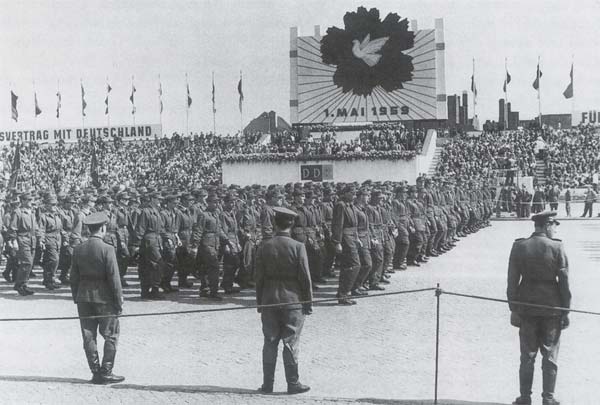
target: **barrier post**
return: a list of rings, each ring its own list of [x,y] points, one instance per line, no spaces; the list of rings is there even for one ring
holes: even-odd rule
[[[435,380],[434,405],[437,405],[438,393],[438,375],[439,353],[439,332],[440,310],[440,298],[442,291],[438,282],[435,292],[437,302],[436,319],[436,344],[435,367]]]

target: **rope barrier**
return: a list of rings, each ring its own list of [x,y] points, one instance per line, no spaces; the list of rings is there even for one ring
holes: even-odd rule
[[[558,310],[591,315],[600,316],[600,312],[598,312],[568,308],[529,303],[518,301],[507,300],[495,298],[474,295],[468,294],[464,294],[441,290],[442,294],[476,299],[497,302],[506,303],[536,308]]]
[[[336,297],[309,301],[304,301],[289,303],[255,305],[251,305],[239,307],[227,308],[216,308],[193,310],[189,310],[162,312],[136,313],[132,314],[108,315],[101,315],[82,317],[75,316],[67,317],[46,317],[24,318],[0,318],[0,322],[14,322],[37,321],[49,321],[72,320],[93,319],[112,318],[116,317],[123,318],[174,315],[200,313],[222,312],[252,309],[256,309],[285,307],[294,305],[311,304],[329,302],[336,302],[340,299]],[[437,290],[433,287],[431,288],[425,288],[421,289],[407,290],[370,295],[351,297],[354,299],[375,298],[380,297],[423,292]]]

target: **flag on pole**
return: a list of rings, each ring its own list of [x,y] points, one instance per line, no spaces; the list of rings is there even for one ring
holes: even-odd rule
[[[573,62],[571,67],[570,74],[570,82],[569,84],[563,93],[564,97],[567,99],[569,99],[573,97]]]
[[[35,117],[36,117],[42,113],[42,111],[39,106],[37,98],[37,94],[38,93],[34,92],[34,102],[35,106],[34,111],[35,109]]]
[[[507,69],[506,71],[506,75],[505,80],[503,86],[503,92],[505,92],[506,94],[507,86],[511,81],[511,76],[508,71]]]
[[[18,97],[11,89],[11,109],[12,119],[16,122],[18,122],[18,116],[17,103]]]
[[[242,86],[242,77],[240,73],[240,78],[237,88],[238,86],[239,100],[239,106],[240,114],[242,111],[242,107],[244,98]]]
[[[159,102],[160,114],[162,114],[163,110],[162,92],[162,85],[160,81],[160,76],[159,78],[159,87],[158,91],[159,95]]]
[[[212,101],[213,113],[216,113],[215,100],[215,88],[214,79],[214,75],[213,73],[212,84]]]
[[[87,104],[84,97],[85,97],[85,93],[83,85],[81,83],[81,93],[82,111],[82,116],[84,117],[86,116],[85,111],[86,106],[87,108]]]
[[[189,85],[190,84],[186,83],[187,95],[187,107],[190,108],[192,103],[192,99],[190,95],[190,92]]]
[[[532,85],[535,90],[537,90],[539,89],[540,81],[541,76],[542,78],[542,73],[539,66],[539,61],[538,63],[536,73],[536,77]]]
[[[109,111],[109,94],[112,90],[112,89],[109,83],[107,83],[107,94],[105,100],[105,115],[108,115]]]
[[[136,111],[135,100],[134,96],[136,91],[136,89],[133,83],[132,84],[132,89],[130,97],[130,100],[132,104],[132,115],[135,115]]]
[[[56,93],[57,99],[56,116],[56,118],[58,118],[60,117],[61,99],[61,93],[59,92]]]
[[[473,73],[471,80],[472,79],[471,86],[471,90],[473,93],[475,99],[477,96],[477,90],[474,75]]]
[[[11,168],[11,175],[9,181],[9,188],[16,188],[21,165],[20,148],[20,144],[18,140],[17,143],[13,160]]]

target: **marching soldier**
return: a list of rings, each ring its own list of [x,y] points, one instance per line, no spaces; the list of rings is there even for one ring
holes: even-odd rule
[[[408,190],[407,208],[411,218],[411,225],[409,229],[410,245],[407,254],[407,265],[419,267],[419,258],[424,241],[425,230],[426,224],[416,197],[416,186],[410,186]]]
[[[283,356],[288,394],[296,394],[309,391],[310,387],[299,383],[298,360],[299,341],[304,322],[305,315],[310,315],[312,311],[312,303],[299,303],[312,301],[311,281],[305,244],[291,239],[290,232],[296,216],[295,212],[285,208],[275,207],[275,233],[258,248],[256,258],[256,299],[258,305],[289,304],[285,306],[270,308],[258,308],[261,318],[264,337],[263,354],[263,385],[258,389],[262,393],[273,393],[273,388],[279,341],[283,341]]]
[[[244,285],[241,287],[249,287],[254,286],[253,280],[254,278],[254,261],[256,249],[259,239],[259,234],[257,226],[257,216],[260,216],[257,212],[252,193],[252,191],[247,191],[246,198],[244,205],[237,212],[236,217],[239,227],[239,239],[242,246],[241,259],[241,266],[243,267],[244,277],[242,281]]]
[[[58,212],[57,206],[58,202],[56,196],[52,195],[47,195],[45,201],[45,210],[40,216],[39,224],[40,226],[40,235],[42,254],[43,280],[43,284],[47,289],[52,290],[59,288],[55,281],[55,276],[58,265],[60,252],[63,238],[68,237],[63,230],[63,225],[62,218]]]
[[[381,202],[382,198],[382,194],[380,190],[376,190],[371,193],[371,198],[367,207],[366,211],[371,230],[371,250],[372,268],[368,278],[370,286],[378,286],[379,282],[384,281],[384,273],[383,264],[384,246],[383,248],[385,238],[384,234],[387,230],[387,227],[383,223]]]
[[[3,277],[7,282],[12,283],[16,278],[18,267],[17,255],[18,249],[15,243],[10,243],[9,234],[9,228],[12,215],[19,206],[20,202],[18,197],[15,196],[11,199],[9,208],[4,213],[2,231],[5,237],[4,240],[4,244],[3,248],[5,249],[7,260],[5,269],[3,273]]]
[[[369,222],[367,211],[367,204],[371,195],[367,188],[362,188],[358,190],[355,205],[354,203],[357,222],[357,231],[359,243],[358,251],[360,262],[360,269],[353,284],[351,291],[351,296],[357,296],[366,295],[364,288],[367,281],[376,281],[368,279],[372,269],[371,248],[371,241],[373,237]],[[385,288],[378,286],[379,280],[367,286],[372,290],[382,290]]]
[[[348,184],[342,190],[342,199],[338,201],[334,207],[332,223],[332,240],[335,245],[336,253],[340,255],[341,263],[341,268],[337,296],[339,305],[355,305],[356,301],[349,298],[349,295],[360,269],[361,264],[359,254],[360,242],[357,229],[358,222],[356,208],[353,203],[356,192],[354,185]]]
[[[175,208],[177,197],[176,195],[169,195],[165,197],[167,205],[161,212],[163,224],[163,231],[161,235],[162,239],[162,280],[160,284],[161,288],[167,293],[178,291],[177,287],[170,285],[175,271],[176,263],[176,249],[182,246],[178,233],[181,228],[179,221],[179,215]]]
[[[201,297],[207,297],[214,300],[222,300],[222,297],[218,294],[219,284],[219,253],[221,245],[227,244],[227,238],[223,230],[217,209],[218,197],[214,194],[210,194],[207,198],[207,209],[199,214],[196,228],[193,235],[193,244],[199,246],[197,256],[202,258],[200,294]]]
[[[116,204],[113,211],[115,217],[117,229],[116,228],[117,246],[116,252],[122,286],[127,288],[128,284],[125,277],[129,263],[130,256],[129,245],[130,234],[129,227],[131,223],[128,205],[129,195],[123,192],[115,194]]]
[[[27,284],[33,265],[33,260],[39,231],[37,221],[31,205],[32,195],[26,192],[20,195],[21,207],[14,209],[8,229],[8,237],[12,247],[17,251],[17,260],[18,268],[16,276],[14,280],[14,289],[22,296],[33,295],[34,291],[29,288]]]
[[[178,279],[178,284],[179,288],[191,288],[194,284],[186,278],[194,271],[195,259],[197,248],[192,245],[192,238],[193,228],[196,223],[196,218],[191,208],[190,194],[185,192],[180,195],[180,205],[177,210],[178,222],[179,226],[178,235],[181,245],[177,247],[176,252],[177,259],[176,264]]]
[[[410,219],[406,204],[406,188],[402,185],[396,186],[395,193],[396,197],[392,202],[392,217],[396,227],[397,236],[395,240],[395,247],[394,268],[401,270],[407,270],[406,261],[410,243],[409,237],[410,235],[409,231],[412,220]]]
[[[274,207],[278,207],[282,206],[284,197],[278,189],[274,188],[267,192],[266,196],[267,200],[263,207],[261,211],[260,218],[260,225],[262,233],[262,240],[268,239],[273,236],[274,222],[275,214]]]
[[[233,284],[238,271],[244,272],[240,268],[240,260],[241,246],[239,242],[238,235],[239,230],[236,218],[235,205],[237,200],[235,196],[231,194],[227,194],[224,198],[224,205],[223,210],[220,215],[220,220],[223,231],[227,238],[227,242],[223,247],[223,277],[221,286],[226,294],[234,294],[240,292],[240,288],[234,288]],[[245,280],[246,276],[242,274],[236,279],[240,280],[240,285],[243,286],[241,280]]]
[[[321,214],[323,226],[324,248],[323,271],[323,277],[330,278],[336,277],[333,268],[335,258],[335,247],[331,239],[331,227],[333,216],[333,210],[334,204],[332,199],[333,195],[332,190],[326,187],[323,191],[323,199],[321,203]]]
[[[133,237],[134,253],[139,252],[140,259],[139,266],[139,272],[141,292],[141,297],[151,299],[159,300],[165,297],[160,294],[159,287],[162,280],[161,267],[162,258],[161,254],[162,248],[162,243],[161,236],[164,231],[164,227],[162,217],[159,210],[159,206],[160,192],[153,191],[149,193],[149,202],[147,206],[143,208],[137,222],[135,231]]]
[[[508,300],[554,307],[570,308],[571,296],[568,278],[568,261],[563,244],[559,239],[554,239],[555,226],[559,224],[555,219],[556,211],[540,213],[531,217],[535,224],[535,232],[528,238],[515,240],[510,255],[508,272],[507,295]],[[553,398],[557,375],[557,361],[561,331],[569,326],[568,311],[525,306],[510,302],[509,306],[511,313],[511,324],[519,328],[521,354],[519,374],[520,386],[520,395],[512,404],[527,405],[531,404],[531,391],[534,373],[535,358],[539,349],[542,356],[543,388],[542,396],[544,405],[556,405],[560,403]]]

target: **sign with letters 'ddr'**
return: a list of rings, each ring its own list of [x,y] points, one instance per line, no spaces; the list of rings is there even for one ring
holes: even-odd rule
[[[301,165],[300,169],[301,181],[315,181],[319,182],[325,180],[333,180],[333,165]]]

